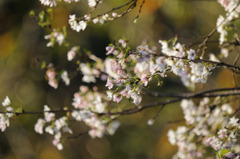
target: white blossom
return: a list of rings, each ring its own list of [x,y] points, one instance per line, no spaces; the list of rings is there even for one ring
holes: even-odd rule
[[[49,107],[46,105],[44,105],[44,111],[45,121],[48,122],[53,121],[55,117],[55,114],[51,112],[49,111],[51,111]]]
[[[44,119],[39,118],[36,124],[35,125],[35,131],[40,134],[43,134],[43,128],[46,122]]]
[[[64,71],[61,75],[62,80],[64,81],[67,86],[70,84],[70,77],[69,79],[67,71]]]
[[[8,96],[6,96],[6,97],[2,103],[2,107],[3,105],[4,107],[10,105],[11,104],[10,100]]]
[[[167,134],[169,142],[173,145],[175,145],[177,141],[176,138],[175,132],[173,130],[169,130]]]
[[[76,55],[76,51],[78,50],[78,47],[72,47],[70,51],[68,51],[67,55],[68,61],[72,61]]]
[[[231,117],[229,122],[229,126],[235,127],[240,125],[239,124],[238,121],[240,120],[234,117]]]
[[[82,81],[87,83],[91,83],[91,82],[95,83],[96,81],[96,79],[92,69],[86,64],[85,63],[81,63],[79,66],[84,76],[83,75]]]
[[[114,94],[110,91],[107,91],[107,95],[108,99],[112,99],[113,95]]]
[[[154,120],[153,119],[149,119],[147,122],[148,125],[150,126],[154,124]]]
[[[54,134],[54,128],[50,125],[45,128],[45,132],[46,132],[52,135]]]
[[[135,93],[132,93],[130,94],[132,99],[133,99],[133,102],[135,105],[139,105],[141,103],[142,99],[142,97],[138,95],[136,94],[138,93],[133,92]]]
[[[2,132],[5,131],[6,128],[9,127],[10,123],[8,118],[2,114],[0,114],[0,128]]]
[[[85,30],[86,26],[87,26],[87,22],[83,20],[82,20],[78,22],[76,19],[76,15],[74,14],[72,15],[70,15],[69,18],[69,23],[72,29],[78,32],[82,30]]]
[[[95,7],[97,3],[96,4],[96,0],[88,0],[88,5],[91,7]]]
[[[55,6],[56,6],[56,1],[54,0],[40,0],[41,4],[52,7]]]
[[[195,60],[196,56],[196,54],[195,50],[191,49],[188,51],[187,52],[189,61],[190,60]]]
[[[113,135],[119,127],[120,126],[120,122],[116,121],[112,122],[107,128],[107,130],[108,134]]]

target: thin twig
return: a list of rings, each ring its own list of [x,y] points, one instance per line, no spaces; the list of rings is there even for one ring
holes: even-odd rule
[[[124,12],[121,16],[114,18],[116,19],[123,16],[134,8],[136,7],[136,2],[139,0],[130,0],[130,1],[120,6],[113,8],[112,9],[108,11],[98,15],[94,17],[91,17],[91,21],[92,20],[96,18],[102,17],[103,15],[111,13],[115,11],[116,10],[118,10],[127,6],[130,5],[128,9],[125,11]]]
[[[234,61],[234,64],[232,65],[236,65],[238,60],[239,60],[240,55],[239,50],[237,47],[238,53],[238,54]],[[237,85],[235,77],[235,73],[236,72],[232,71],[233,81],[236,88],[237,86]]]
[[[213,35],[217,30],[219,26],[220,27],[228,18],[227,16],[225,20],[224,20],[210,32],[199,46],[198,51],[197,49],[197,53],[201,51],[202,48],[202,53],[200,57],[203,58],[205,53],[207,42],[208,44],[208,41]],[[234,11],[238,8],[239,4],[231,11],[233,12]],[[230,13],[229,16],[231,15]]]
[[[138,19],[140,14],[142,10],[142,8],[145,2],[145,0],[143,0],[139,8],[139,10],[137,16],[136,15],[135,19]]]
[[[168,121],[167,124],[175,124],[185,121],[185,119],[180,119],[178,120],[172,121]]]

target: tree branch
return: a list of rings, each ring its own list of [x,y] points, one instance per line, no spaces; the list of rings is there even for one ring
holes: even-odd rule
[[[107,116],[116,115],[126,115],[133,114],[139,112],[140,112],[145,109],[154,107],[162,105],[160,106],[164,107],[162,109],[167,105],[174,103],[176,103],[184,99],[198,98],[207,97],[216,97],[221,96],[219,97],[230,96],[235,96],[240,95],[240,88],[220,88],[222,89],[217,89],[209,90],[198,93],[178,95],[175,96],[178,98],[172,99],[168,99],[170,100],[156,102],[148,104],[141,106],[136,107],[128,109],[126,109],[120,112],[100,113],[97,114],[101,115],[109,115]],[[217,93],[215,92],[222,91],[227,90],[227,89],[232,90],[229,92]]]

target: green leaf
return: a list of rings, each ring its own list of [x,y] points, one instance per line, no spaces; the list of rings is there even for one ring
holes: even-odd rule
[[[219,154],[217,150],[216,152],[216,150],[212,148],[213,151],[215,152],[219,159],[223,158],[222,157],[220,153]]]
[[[175,45],[178,39],[177,36],[173,38],[172,41],[172,46],[176,46]]]
[[[46,67],[46,61],[43,61],[41,67],[41,69],[45,69]]]
[[[54,10],[52,8],[48,8],[47,11],[47,13],[50,13]]]
[[[175,46],[176,42],[177,42],[178,38],[176,35],[175,37],[168,40],[167,42],[171,47]]]
[[[35,16],[35,13],[32,9],[29,13],[30,16]]]
[[[129,55],[127,50],[124,54],[124,58],[127,58]]]
[[[16,113],[23,113],[23,109],[22,108],[18,108],[16,111]]]
[[[220,155],[223,156],[229,152],[230,152],[230,150],[222,149],[221,148]]]

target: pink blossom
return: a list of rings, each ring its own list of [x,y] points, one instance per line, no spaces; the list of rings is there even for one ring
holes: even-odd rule
[[[114,94],[113,97],[113,101],[118,103],[122,100],[122,96],[120,95],[118,95]]]
[[[222,129],[218,131],[218,136],[219,138],[224,139],[226,136],[227,138],[227,130],[226,129]]]
[[[79,109],[87,107],[88,103],[85,99],[84,101],[84,99],[79,92],[78,92],[74,94],[74,97],[72,105],[76,108],[80,108]]]
[[[108,87],[108,89],[112,89],[113,87],[113,82],[109,77],[106,84],[106,87]]]
[[[218,0],[218,1],[225,9],[226,10],[227,10],[228,4],[228,0]]]
[[[67,58],[68,56],[68,61],[69,61],[73,60],[76,55],[76,51],[78,50],[78,47],[73,47],[73,49],[72,47],[70,51],[68,51]]]
[[[121,95],[127,98],[130,98],[130,95],[128,91],[127,90],[123,90],[121,93]]]
[[[53,68],[49,68],[46,72],[46,74],[48,78],[48,84],[54,88],[57,89],[58,85],[58,83],[56,79],[55,80],[56,73]]]
[[[59,149],[57,150],[62,150],[63,148],[63,146],[60,142],[60,140],[55,138],[52,142],[54,146],[55,146]]]
[[[46,72],[46,74],[49,80],[50,79],[54,79],[56,75],[55,71],[52,69],[48,69]]]
[[[111,46],[107,46],[106,49],[107,53],[105,54],[108,55],[112,53],[113,53],[114,49],[115,48]]]
[[[127,48],[126,47],[127,44],[125,40],[121,39],[118,41],[122,46],[123,48]]]
[[[50,79],[48,82],[49,85],[56,89],[58,88],[58,84],[57,80],[53,79]]]
[[[6,128],[9,127],[10,124],[9,119],[10,118],[8,118],[2,114],[0,114],[0,128],[2,132],[5,131]]]
[[[49,107],[46,105],[44,107],[44,111],[45,121],[48,122],[53,121],[55,117],[55,114],[51,112],[49,111],[51,111]]]
[[[80,91],[83,93],[85,93],[89,90],[87,86],[80,86]]]
[[[147,74],[143,74],[141,77],[141,81],[145,84],[143,85],[146,86],[148,85],[148,81]]]

